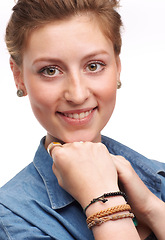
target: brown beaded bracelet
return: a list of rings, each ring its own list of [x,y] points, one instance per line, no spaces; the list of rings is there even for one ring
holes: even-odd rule
[[[127,197],[125,193],[120,191],[116,191],[118,192],[114,192],[106,193],[97,198],[95,198],[84,208],[84,212],[86,212],[87,208],[91,205],[99,201],[103,202],[104,203],[108,201],[109,200],[105,198],[119,196],[123,196],[126,202],[127,202]]]
[[[103,210],[88,217],[86,221],[88,225],[91,221],[92,221],[97,218],[105,217],[116,213],[127,211],[131,211],[131,208],[129,204],[125,204],[121,205],[115,206],[114,207]]]

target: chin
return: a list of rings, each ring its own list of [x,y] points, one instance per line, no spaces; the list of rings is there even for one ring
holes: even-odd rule
[[[76,133],[78,132],[67,135],[69,136],[64,136],[62,140],[61,138],[62,141],[66,143],[79,142],[81,141],[86,142],[99,142],[101,141],[101,137],[100,133],[96,135],[97,134],[87,133]]]

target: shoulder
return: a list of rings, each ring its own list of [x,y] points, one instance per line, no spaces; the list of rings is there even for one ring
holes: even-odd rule
[[[7,183],[2,187],[0,189],[0,204],[1,204],[6,207],[13,210],[13,211],[17,211],[19,208],[19,206],[25,206],[26,202],[26,201],[30,201],[34,198],[39,199],[39,193],[38,195],[39,191],[41,195],[46,195],[44,184],[33,163],[31,163],[21,171],[13,178]]]
[[[136,172],[142,180],[152,192],[164,201],[165,201],[165,163],[154,160],[149,159],[132,149],[117,141],[107,137],[103,136],[102,137],[102,143],[105,144],[111,154],[118,155],[122,156],[129,161]]]
[[[36,179],[37,175],[38,175],[33,163],[31,163],[23,169],[14,177],[8,182],[3,186],[0,189],[0,191],[1,193],[10,191],[11,189],[13,193],[16,192],[18,196],[18,192],[21,191],[26,190],[26,186],[30,183],[35,179]]]
[[[102,136],[102,143],[105,144],[108,149],[112,154],[116,155],[120,155],[124,157],[128,160],[133,164],[135,161],[137,164],[137,159],[139,164],[142,162],[144,162],[149,165],[154,167],[154,170],[157,172],[161,172],[162,170],[162,173],[164,176],[163,172],[165,172],[165,163],[154,160],[149,159],[144,156],[136,151],[121,143],[115,140],[105,136]]]
[[[12,179],[2,187],[0,189],[0,239],[4,240],[11,239],[9,240],[15,239],[16,234],[14,232],[14,228],[16,229],[23,230],[27,226],[23,226],[29,223],[25,221],[19,217],[20,213],[24,211],[26,203],[26,199],[30,196],[32,189],[30,189],[30,182],[33,182],[35,174],[35,170],[32,163],[25,168],[20,172]],[[30,191],[29,194],[26,192],[30,190]],[[10,223],[15,223],[13,229],[13,224]],[[20,224],[21,228],[17,226]]]
[[[49,236],[42,231],[42,222],[39,220],[45,218],[44,209],[41,208],[49,208],[50,204],[45,186],[43,181],[35,167],[33,163],[31,163],[0,189],[0,239],[3,240],[11,239],[9,240],[22,239],[27,239],[27,231],[30,238],[35,239],[52,239]]]

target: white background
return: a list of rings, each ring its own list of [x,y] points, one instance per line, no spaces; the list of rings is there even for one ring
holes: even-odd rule
[[[121,57],[122,65],[122,69],[121,80],[123,84],[122,89],[118,91],[117,103],[115,111],[109,123],[102,133],[111,137],[136,150],[147,157],[165,162],[164,149],[165,151],[165,142],[164,138],[165,134],[165,60],[165,0],[121,0],[122,7],[120,10],[125,27],[123,31],[123,45]],[[34,117],[29,104],[28,97],[24,98],[17,98],[16,94],[16,90],[9,66],[9,56],[4,41],[5,27],[11,13],[11,9],[14,4],[14,0],[0,1],[0,67],[1,71],[0,78],[0,110],[1,108],[0,125],[0,147],[1,152],[0,159],[0,187],[25,166],[32,161],[35,152],[41,137],[46,134],[45,130],[42,128]]]

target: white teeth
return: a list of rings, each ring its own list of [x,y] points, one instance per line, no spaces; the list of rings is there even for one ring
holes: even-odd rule
[[[79,114],[75,113],[77,114],[73,114],[73,118],[76,119],[80,118],[79,117]]]
[[[73,114],[68,114],[68,116],[67,115],[66,113],[66,116],[70,118],[73,118]]]
[[[81,114],[76,113],[72,114],[64,114],[66,117],[74,119],[82,119],[88,116],[92,111],[91,109],[90,111],[79,113]]]
[[[84,112],[79,114],[79,118],[82,119],[85,117],[85,113]]]
[[[90,113],[91,112],[87,112],[83,115],[85,115],[86,118]]]

